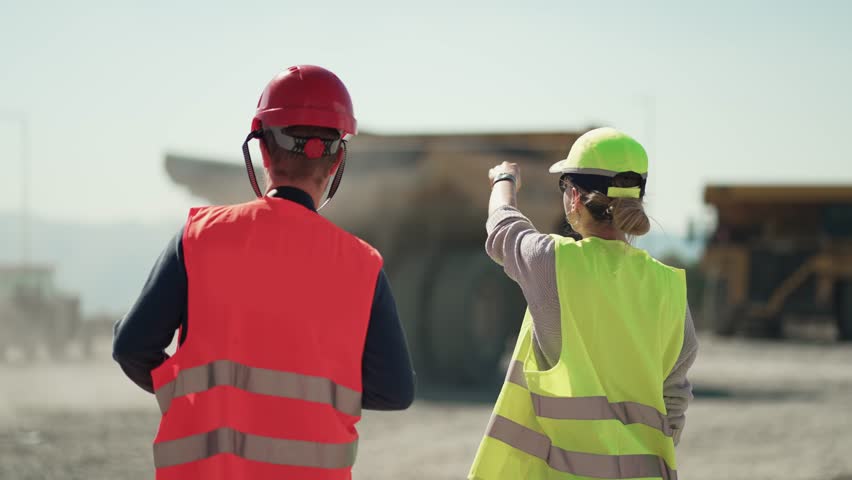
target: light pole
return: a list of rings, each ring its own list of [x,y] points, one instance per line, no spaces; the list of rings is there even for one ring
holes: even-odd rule
[[[22,266],[28,265],[31,259],[30,254],[30,228],[29,195],[30,180],[29,163],[29,123],[27,115],[23,112],[7,111],[0,111],[0,119],[13,123],[17,123],[19,128],[21,181],[20,190],[20,259]]]
[[[644,125],[645,143],[649,157],[655,158],[657,155],[656,149],[657,107],[656,96],[649,94],[642,96],[643,111],[644,117],[643,121]]]

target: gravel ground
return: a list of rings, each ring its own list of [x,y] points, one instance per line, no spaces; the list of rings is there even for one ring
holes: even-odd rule
[[[852,479],[852,348],[833,344],[728,342],[702,337],[702,351],[691,376],[699,395],[688,411],[688,427],[678,451],[681,479]],[[150,444],[158,418],[154,399],[125,381],[117,367],[106,361],[99,363],[0,367],[0,378],[6,390],[0,396],[0,480],[71,479],[153,479]],[[404,413],[367,412],[361,424],[362,440],[354,477],[374,479],[464,479],[490,412],[490,404],[476,403],[421,401]]]

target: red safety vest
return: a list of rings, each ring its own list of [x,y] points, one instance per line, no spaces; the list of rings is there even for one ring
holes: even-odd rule
[[[377,250],[302,206],[286,200],[265,197],[245,204],[191,209],[185,229],[182,246],[188,282],[188,336],[174,355],[151,374],[163,417],[153,446],[158,480],[350,479],[358,440],[355,424],[360,420],[362,383],[361,375],[362,356],[375,286],[382,261]]]

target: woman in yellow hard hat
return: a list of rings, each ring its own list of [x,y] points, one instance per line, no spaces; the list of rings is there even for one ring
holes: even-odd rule
[[[675,455],[692,389],[686,374],[696,357],[697,341],[687,303],[684,271],[664,265],[628,243],[633,236],[646,234],[651,226],[642,206],[648,169],[647,153],[637,141],[613,128],[599,128],[586,133],[574,143],[567,158],[554,164],[549,172],[561,174],[559,182],[568,223],[582,236],[581,240],[540,233],[516,207],[516,192],[522,186],[519,166],[505,162],[488,172],[493,188],[489,207],[487,252],[520,285],[529,304],[504,385],[468,477],[478,479],[656,478],[671,479],[677,476]]]

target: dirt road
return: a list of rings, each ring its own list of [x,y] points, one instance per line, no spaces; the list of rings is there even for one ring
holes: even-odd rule
[[[688,411],[688,427],[678,451],[681,479],[852,479],[852,347],[819,344],[724,342],[703,337],[701,354],[691,376],[699,395]],[[150,444],[158,418],[153,398],[126,382],[116,365],[107,363],[0,367],[3,391],[0,395],[0,480],[71,479],[153,479]],[[362,439],[354,477],[364,479],[455,479],[464,478],[490,412],[490,404],[422,401],[405,413],[367,412],[361,425]]]

